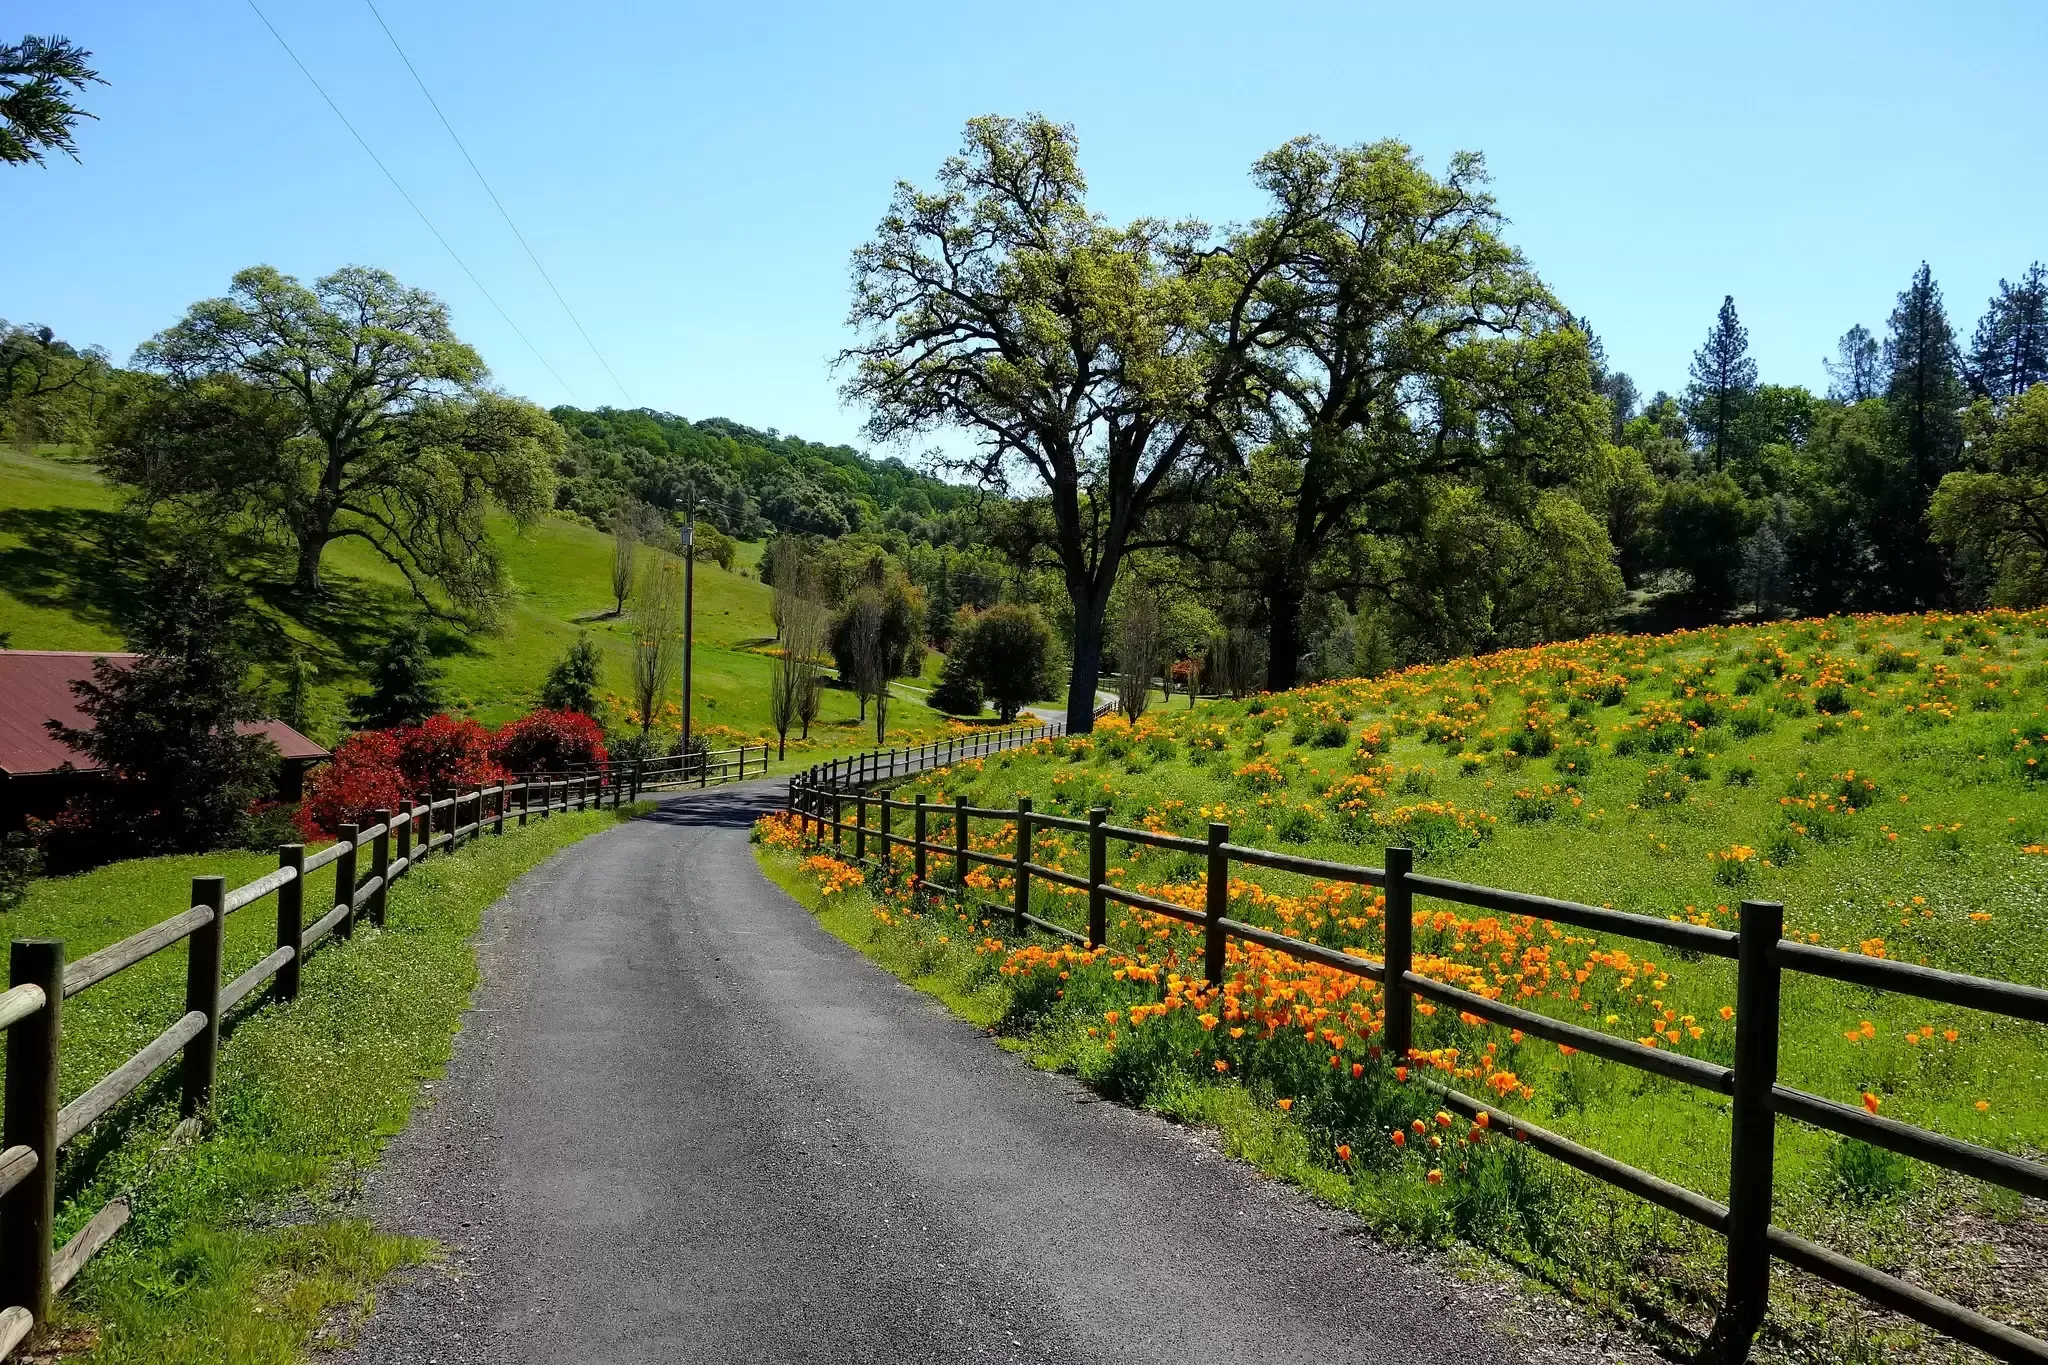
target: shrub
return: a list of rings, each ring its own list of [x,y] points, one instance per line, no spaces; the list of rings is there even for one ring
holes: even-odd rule
[[[399,762],[399,742],[395,731],[364,731],[348,736],[335,748],[332,759],[312,776],[296,817],[300,833],[308,840],[323,838],[346,823],[365,824],[374,810],[401,808],[415,788],[409,786]]]
[[[606,769],[609,758],[600,726],[586,713],[564,710],[537,710],[503,727],[492,741],[492,756],[503,769],[514,774],[563,772],[586,768]]]
[[[540,696],[540,704],[545,710],[578,712],[588,716],[596,713],[600,660],[596,643],[586,634],[579,634],[577,640],[553,667],[544,683]]]
[[[932,709],[949,715],[978,716],[983,708],[983,697],[979,680],[972,673],[967,652],[958,647],[957,641],[954,650],[946,656],[938,682],[927,697],[927,705]]]
[[[475,720],[442,714],[391,732],[396,739],[398,765],[411,790],[431,789],[440,791],[495,781],[504,774],[492,756],[491,732]]]

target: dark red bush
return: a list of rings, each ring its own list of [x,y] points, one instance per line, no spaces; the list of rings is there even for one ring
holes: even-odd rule
[[[589,768],[605,769],[609,761],[601,727],[588,715],[572,711],[537,710],[502,727],[493,743],[493,757],[504,770],[513,774],[556,773]]]
[[[412,792],[430,789],[440,793],[481,783],[490,784],[503,776],[503,770],[492,757],[492,732],[476,721],[441,714],[415,725],[389,731],[396,737],[398,766]]]
[[[311,776],[297,816],[303,837],[314,841],[329,835],[343,823],[366,824],[374,810],[402,808],[409,792],[420,789],[409,784],[399,765],[400,731],[364,731],[350,735],[335,748],[332,759]]]

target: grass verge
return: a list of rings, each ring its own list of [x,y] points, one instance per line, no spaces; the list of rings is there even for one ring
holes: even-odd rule
[[[71,1287],[43,1350],[92,1365],[267,1365],[300,1360],[310,1344],[346,1339],[385,1273],[434,1254],[428,1242],[389,1235],[342,1212],[387,1140],[405,1127],[425,1081],[442,1073],[477,976],[471,941],[485,911],[519,876],[563,848],[643,808],[558,816],[424,863],[392,888],[385,929],[362,925],[350,941],[326,944],[308,958],[297,1001],[246,1007],[227,1021],[211,1127],[201,1142],[175,1144],[175,1066],[79,1140],[60,1174],[60,1240],[117,1194],[129,1195],[135,1216]],[[182,905],[185,878],[200,870],[247,879],[231,854],[141,861],[38,884],[11,931],[64,936],[74,957]],[[137,1034],[146,1038],[178,1012],[184,956],[173,951],[80,997],[66,1019],[66,1096],[95,1080]],[[247,957],[274,926],[254,906],[230,919],[230,945]]]

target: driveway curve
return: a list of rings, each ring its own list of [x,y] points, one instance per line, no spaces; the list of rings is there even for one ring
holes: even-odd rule
[[[343,1360],[392,1363],[1073,1361],[1080,1362],[1414,1362],[1522,1360],[1525,1352],[1474,1318],[1442,1278],[1382,1250],[1347,1220],[1262,1177],[1181,1128],[1093,1098],[1071,1081],[1037,1072],[830,936],[757,870],[747,841],[750,822],[782,799],[778,784],[668,798],[654,815],[585,840],[530,874],[488,915],[479,951],[484,975],[448,1073],[372,1179],[368,1210],[382,1225],[446,1243],[449,1261],[389,1287]]]

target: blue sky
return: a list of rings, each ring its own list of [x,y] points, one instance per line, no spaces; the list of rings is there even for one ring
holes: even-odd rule
[[[1484,151],[1514,240],[1645,390],[1677,386],[1724,293],[1734,294],[1765,379],[1821,386],[1835,337],[1856,321],[1880,331],[1895,294],[1925,257],[1966,334],[1998,281],[2048,253],[2048,128],[2038,104],[2048,7],[2028,0],[1970,4],[1458,5],[691,5],[642,0],[379,0],[383,13],[625,387],[613,385],[469,173],[361,0],[257,1],[561,378],[535,358],[403,203],[242,0],[30,0],[7,7],[12,30],[63,33],[93,49],[108,79],[79,138],[83,162],[0,172],[0,316],[108,347],[117,358],[259,260],[308,279],[344,263],[373,263],[440,294],[507,389],[543,401],[642,405],[835,440],[857,440],[860,414],[841,407],[827,362],[844,341],[848,253],[872,231],[896,178],[928,180],[973,114],[1041,111],[1077,126],[1094,205],[1104,214],[1244,219],[1260,209],[1246,172],[1258,154],[1300,132],[1348,142],[1398,136],[1438,167],[1453,149]]]

